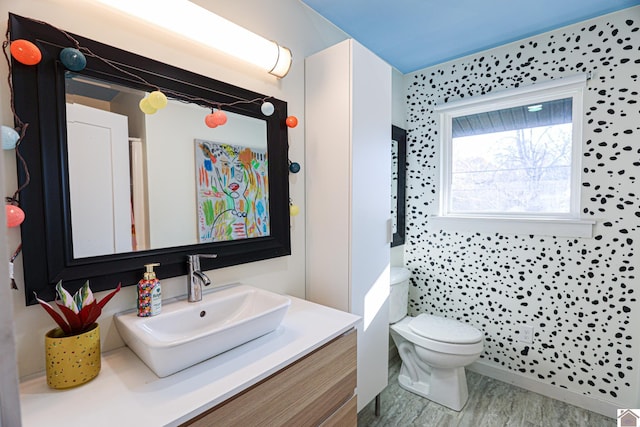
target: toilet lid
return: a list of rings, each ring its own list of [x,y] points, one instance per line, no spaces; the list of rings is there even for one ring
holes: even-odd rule
[[[406,268],[402,267],[390,267],[390,279],[391,285],[395,285],[409,279],[410,275],[410,271]]]
[[[471,326],[456,320],[443,317],[425,314],[420,314],[411,321],[408,326],[415,333],[421,336],[432,340],[456,344],[466,344],[479,342],[482,338],[482,332]]]

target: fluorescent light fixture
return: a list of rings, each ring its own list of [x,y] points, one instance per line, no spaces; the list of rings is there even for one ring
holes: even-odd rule
[[[114,87],[110,84],[104,83],[94,79],[88,78],[82,77],[84,76],[73,75],[70,79],[76,82],[86,84],[103,88],[107,89],[111,89]]]
[[[290,50],[260,36],[207,10],[187,0],[93,0],[156,25],[255,65],[280,78],[285,76],[289,71],[292,60],[292,55]]]
[[[543,105],[541,104],[535,104],[537,105],[532,105],[527,107],[529,112],[537,112],[542,110],[543,109]]]

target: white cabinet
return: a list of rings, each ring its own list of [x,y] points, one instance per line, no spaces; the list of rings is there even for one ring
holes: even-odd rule
[[[389,292],[390,236],[391,102],[391,67],[354,40],[346,40],[305,59],[305,122],[306,212],[306,295],[308,300],[363,316],[358,331],[357,380],[358,412],[387,386],[388,355],[388,298]]]

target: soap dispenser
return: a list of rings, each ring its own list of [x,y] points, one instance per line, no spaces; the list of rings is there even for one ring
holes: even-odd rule
[[[155,316],[161,312],[161,299],[162,295],[160,282],[157,278],[153,268],[160,265],[159,263],[145,264],[146,271],[142,279],[138,283],[138,317],[144,317]]]

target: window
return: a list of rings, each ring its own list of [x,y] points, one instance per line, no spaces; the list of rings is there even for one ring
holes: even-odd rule
[[[437,108],[441,121],[441,173],[440,216],[447,218],[473,218],[528,221],[533,220],[580,220],[580,173],[582,112],[582,95],[587,76],[581,76],[555,80],[549,82],[449,103]]]

